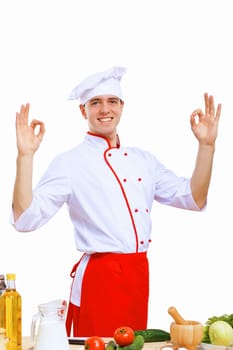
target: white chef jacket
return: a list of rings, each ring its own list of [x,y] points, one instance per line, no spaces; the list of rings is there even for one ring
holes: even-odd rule
[[[16,230],[25,232],[35,230],[48,222],[66,202],[68,209],[69,215],[74,227],[76,250],[87,253],[79,265],[76,275],[81,281],[88,259],[88,255],[97,252],[109,252],[128,253],[143,252],[148,250],[151,237],[151,211],[154,200],[166,205],[184,209],[200,211],[193,199],[190,187],[190,179],[176,176],[173,172],[169,170],[153,155],[147,151],[132,147],[111,147],[105,138],[88,132],[81,143],[74,148],[59,155],[53,160],[35,188],[33,194],[33,199],[29,208],[15,221],[12,214],[12,223]],[[77,295],[73,299],[75,304],[79,305],[80,287]]]

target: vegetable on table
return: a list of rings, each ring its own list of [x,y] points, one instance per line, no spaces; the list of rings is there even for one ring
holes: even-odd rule
[[[114,335],[113,337],[115,341],[118,345],[123,346],[129,345],[132,343],[133,343],[135,337],[134,332],[134,331],[131,327],[127,326],[123,326],[119,327],[115,330]]]
[[[212,344],[216,345],[229,346],[233,344],[233,329],[230,324],[225,321],[224,321],[218,320],[220,321],[216,321],[210,325],[209,330],[209,336],[211,343]]]
[[[109,340],[105,348],[105,350],[117,350],[117,345],[114,340]]]
[[[84,349],[87,350],[105,350],[105,343],[103,339],[101,337],[97,336],[92,336],[85,339]]]
[[[144,330],[135,330],[135,335],[142,335],[144,339],[144,342],[157,342],[170,340],[170,333],[164,330],[160,329],[146,329]]]
[[[142,335],[136,335],[133,342],[131,344],[124,346],[122,346],[118,345],[118,350],[141,350],[143,347],[144,343],[144,339]]]
[[[233,330],[233,314],[224,314],[220,316],[215,316],[208,318],[208,319],[204,326],[202,342],[205,343],[210,344],[214,344],[215,341],[215,345],[220,345],[227,346],[231,345],[233,342],[232,340],[232,343],[227,345],[223,344],[216,344],[216,340],[218,343],[219,339],[215,340],[213,339],[217,336],[212,334],[216,331],[216,328],[215,330],[216,325],[211,327],[211,325],[218,321],[223,321],[230,325]],[[225,342],[228,335],[229,336],[228,334],[231,334],[231,331],[229,327],[222,328],[222,323],[218,323],[217,326],[217,331],[218,330],[217,334],[220,339],[220,333],[223,333],[225,328],[226,328],[227,328],[229,333],[225,333]],[[221,338],[220,342],[223,342],[223,339]]]

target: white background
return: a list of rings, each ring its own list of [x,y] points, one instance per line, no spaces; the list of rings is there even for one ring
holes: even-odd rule
[[[207,209],[204,213],[194,213],[161,206],[156,202],[152,213],[153,221],[152,243],[149,253],[151,280],[149,317],[148,328],[169,329],[171,318],[167,312],[168,306],[175,305],[184,318],[206,322],[210,316],[233,312],[232,305],[232,145],[231,131],[233,111],[232,104],[233,53],[232,46],[233,27],[231,1],[221,0],[190,1],[186,0],[133,0],[92,0],[59,0],[55,1],[10,0],[1,2],[0,9],[0,124],[0,146],[1,160],[0,183],[0,273],[16,272],[17,278],[17,289],[21,293],[23,302],[23,335],[29,334],[31,317],[36,311],[39,303],[58,298],[68,299],[71,280],[69,276],[71,268],[81,255],[75,249],[72,229],[65,206],[45,227],[32,233],[17,233],[9,223],[12,193],[15,173],[16,148],[15,137],[15,114],[22,103],[31,102],[31,116],[45,121],[46,134],[42,144],[35,157],[34,185],[56,153],[74,146],[81,141],[86,131],[86,123],[80,115],[77,102],[66,100],[70,90],[87,75],[118,65],[126,66],[128,70],[122,81],[126,103],[119,131],[122,144],[139,146],[155,153],[161,161],[180,175],[191,175],[195,162],[197,143],[190,129],[189,117],[194,108],[203,107],[203,93],[207,91],[215,96],[216,103],[221,102],[223,107]]]

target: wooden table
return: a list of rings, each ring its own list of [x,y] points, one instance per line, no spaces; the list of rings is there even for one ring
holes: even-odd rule
[[[31,350],[33,349],[31,337],[29,336],[25,337],[23,337],[22,344],[22,350]],[[82,350],[85,348],[81,345],[70,345],[70,349],[73,350],[73,349],[78,350]]]
[[[160,347],[165,345],[169,343],[167,342],[154,342],[152,343],[145,343],[143,349],[148,350],[160,350]],[[22,350],[32,350],[32,342],[30,336],[26,336],[24,337],[23,338],[23,343]],[[84,350],[84,347],[81,345],[70,345],[70,350]],[[111,339],[112,338],[103,338],[107,341]]]

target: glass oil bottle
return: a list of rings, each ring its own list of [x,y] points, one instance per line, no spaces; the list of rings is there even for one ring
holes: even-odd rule
[[[6,274],[6,289],[4,293],[0,297],[0,311],[1,315],[0,320],[0,327],[5,329],[8,341],[6,345],[6,350],[22,350],[22,321],[21,317],[22,309],[22,305],[21,296],[16,289],[15,277],[16,278],[15,274]]]

